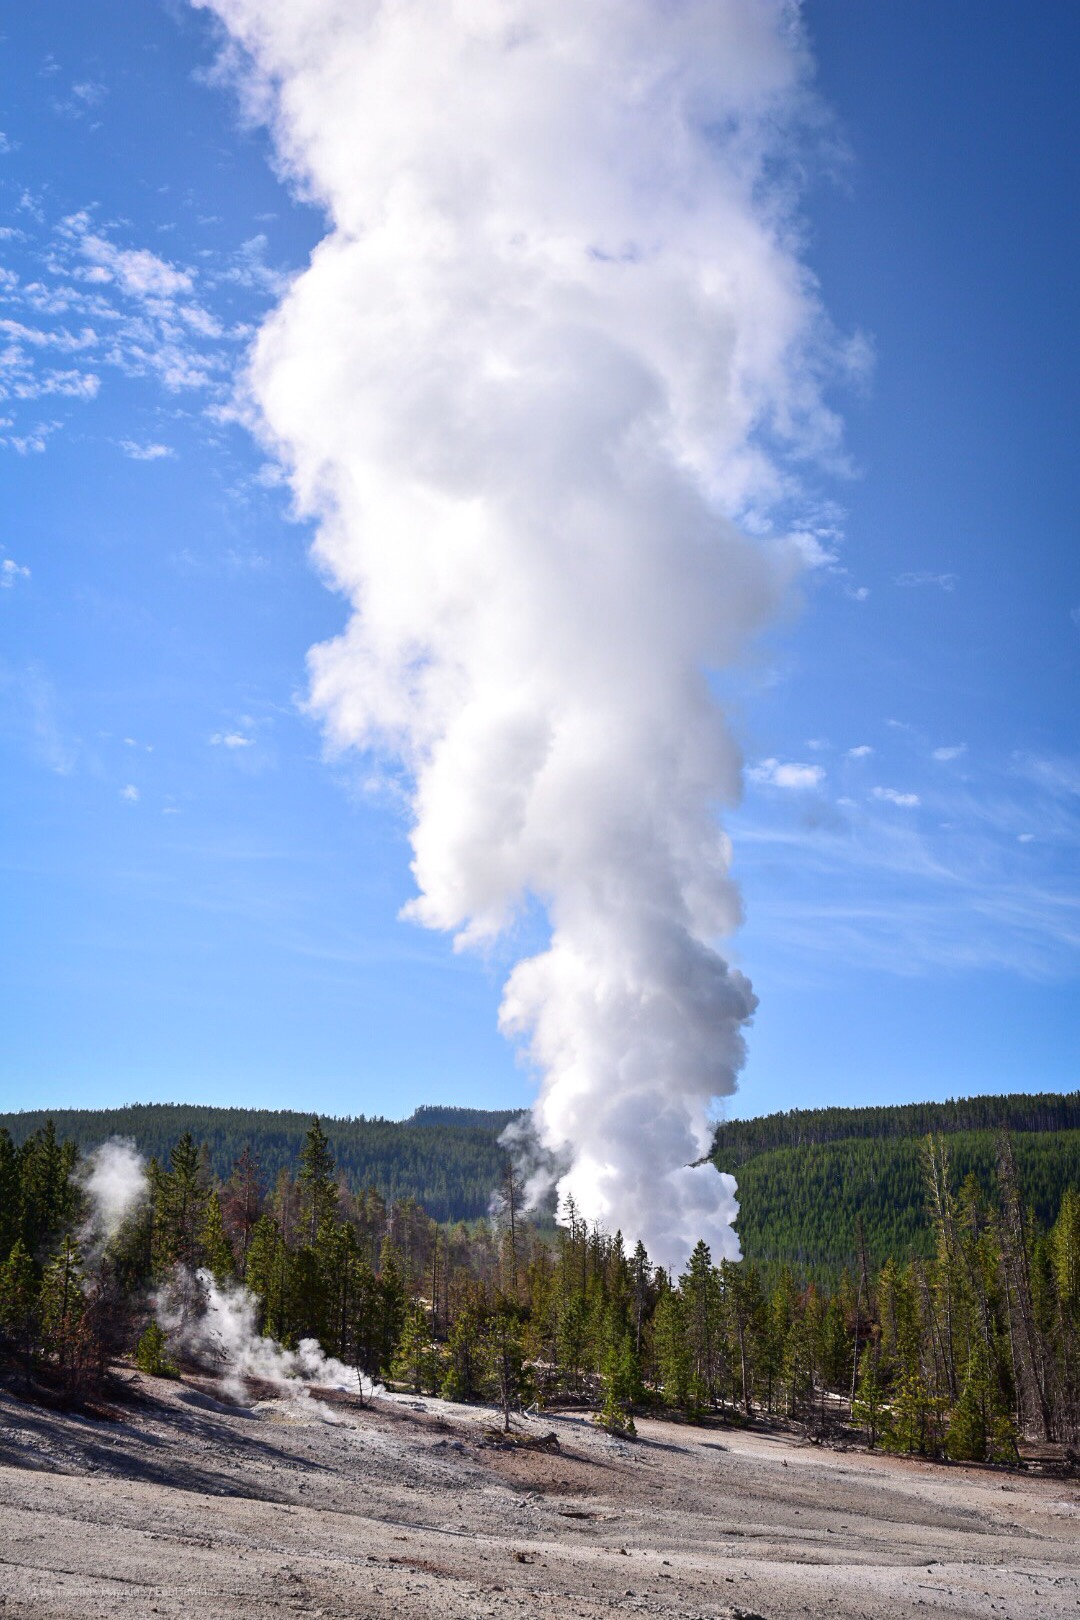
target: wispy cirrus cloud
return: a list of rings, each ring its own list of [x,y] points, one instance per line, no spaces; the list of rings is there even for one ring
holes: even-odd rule
[[[879,786],[862,802],[847,794],[833,801],[843,817],[793,815],[783,796],[751,798],[732,819],[752,933],[758,933],[793,982],[819,982],[842,960],[854,967],[912,976],[930,973],[1005,970],[1033,979],[1060,979],[1080,970],[1080,762],[1070,757],[1019,754],[990,766],[980,761],[978,776],[933,773],[917,792]]]
[[[0,265],[0,397],[8,419],[0,425],[0,444],[23,454],[44,449],[49,433],[64,424],[63,416],[46,426],[25,420],[27,403],[44,397],[82,406],[95,400],[113,371],[129,379],[145,378],[171,395],[201,395],[205,406],[225,412],[233,397],[235,374],[256,318],[286,283],[286,274],[268,263],[266,237],[252,237],[230,252],[200,250],[197,262],[166,256],[128,238],[128,227],[100,221],[89,208],[66,215],[48,228],[38,199],[27,196],[25,214],[32,223],[5,232],[10,262]],[[136,459],[160,459],[170,448],[141,444],[133,433],[120,440],[122,450]]]
[[[171,446],[158,442],[140,443],[130,439],[118,440],[118,447],[128,459],[147,462],[175,457],[176,452]]]
[[[904,808],[916,808],[920,806],[922,801],[918,793],[901,791],[888,786],[874,786],[871,790],[871,795],[875,800]]]
[[[933,586],[950,593],[955,589],[959,576],[951,572],[919,571],[904,572],[895,577],[894,584],[904,588],[915,588],[927,586]]]
[[[11,589],[22,579],[29,579],[31,574],[30,567],[20,564],[10,557],[5,557],[0,560],[0,589]]]

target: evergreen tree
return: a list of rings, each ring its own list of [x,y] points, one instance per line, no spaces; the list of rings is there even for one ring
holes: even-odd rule
[[[458,1300],[446,1347],[445,1367],[441,1393],[450,1400],[467,1401],[478,1399],[483,1387],[484,1371],[481,1345],[486,1314],[482,1293],[473,1285],[467,1284]]]
[[[32,1259],[20,1238],[14,1245],[0,1270],[0,1334],[22,1361],[24,1378],[28,1380],[39,1327],[39,1281]]]
[[[202,1155],[190,1133],[185,1133],[172,1150],[169,1171],[158,1171],[152,1182],[152,1193],[155,1209],[153,1237],[155,1256],[155,1268],[159,1275],[172,1265],[179,1264],[194,1272],[200,1260],[199,1237],[203,1224],[208,1196],[208,1180]]]
[[[414,1302],[406,1308],[404,1323],[395,1356],[392,1371],[395,1378],[407,1384],[414,1394],[435,1393],[437,1386],[437,1366],[436,1347],[433,1341],[427,1314],[418,1302]]]
[[[300,1155],[300,1168],[298,1179],[300,1194],[300,1219],[307,1243],[314,1246],[320,1228],[324,1222],[333,1220],[337,1212],[338,1190],[335,1175],[335,1165],[329,1142],[319,1119],[314,1117]]]
[[[871,1342],[864,1347],[859,1365],[859,1379],[851,1414],[853,1422],[866,1430],[869,1449],[875,1447],[881,1429],[885,1407],[884,1397],[885,1393],[880,1375],[878,1346]]]
[[[197,1241],[198,1260],[212,1275],[218,1284],[226,1284],[235,1280],[235,1264],[224,1224],[220,1196],[216,1190],[210,1193],[206,1200]]]
[[[601,1369],[603,1399],[596,1418],[597,1424],[612,1434],[635,1436],[636,1430],[631,1407],[642,1395],[639,1364],[631,1331],[618,1311],[609,1315],[604,1341]]]
[[[177,1368],[169,1355],[166,1335],[156,1320],[152,1320],[147,1326],[139,1339],[135,1352],[135,1363],[139,1370],[150,1376],[169,1378],[177,1376]]]
[[[983,1341],[978,1337],[973,1340],[964,1382],[945,1436],[945,1451],[953,1460],[976,1461],[1014,1461],[1017,1456],[1016,1436],[1003,1403]]]
[[[518,1312],[513,1301],[504,1295],[499,1295],[485,1323],[482,1352],[486,1386],[502,1409],[504,1433],[510,1432],[510,1413],[521,1406],[527,1383]]]
[[[694,1415],[698,1409],[691,1354],[686,1325],[684,1300],[677,1291],[667,1287],[661,1294],[653,1320],[653,1353],[664,1402],[667,1406]]]
[[[288,1337],[291,1284],[291,1263],[289,1253],[276,1222],[268,1215],[263,1215],[253,1229],[247,1257],[247,1286],[261,1303],[261,1330],[282,1342]]]
[[[45,1268],[39,1296],[39,1313],[42,1345],[46,1354],[54,1359],[62,1379],[75,1374],[81,1356],[85,1315],[84,1282],[79,1247],[69,1235]]]

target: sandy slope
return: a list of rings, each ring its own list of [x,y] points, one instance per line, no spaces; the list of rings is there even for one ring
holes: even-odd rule
[[[1080,1491],[1073,1485],[822,1450],[760,1435],[645,1421],[637,1444],[612,1441],[570,1414],[542,1424],[560,1435],[560,1452],[504,1452],[484,1445],[484,1414],[439,1402],[382,1401],[371,1411],[343,1403],[271,1401],[245,1413],[222,1405],[198,1388],[145,1381],[154,1399],[112,1423],[52,1415],[0,1396],[0,1618],[189,1617],[254,1620],[271,1615],[418,1617],[657,1615],[789,1617],[1013,1616],[1017,1620],[1080,1615]]]

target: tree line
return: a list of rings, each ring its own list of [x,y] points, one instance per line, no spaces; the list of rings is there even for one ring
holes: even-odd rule
[[[323,1120],[338,1166],[353,1186],[372,1186],[391,1202],[413,1196],[440,1222],[483,1217],[504,1159],[497,1138],[515,1112],[429,1107],[418,1108],[410,1119],[400,1121],[360,1116]],[[166,1162],[176,1143],[187,1133],[206,1148],[212,1172],[224,1181],[245,1146],[258,1154],[262,1175],[272,1185],[283,1168],[295,1174],[311,1117],[296,1111],[213,1107],[187,1104],[138,1104],[105,1110],[28,1111],[0,1116],[0,1124],[18,1145],[46,1126],[49,1117],[62,1137],[73,1139],[84,1152],[113,1135],[131,1139],[144,1156]]]
[[[797,1277],[836,1278],[850,1261],[854,1220],[861,1218],[871,1266],[877,1271],[887,1258],[915,1253],[929,1259],[936,1240],[925,1210],[923,1161],[925,1138],[857,1137],[762,1150],[735,1169],[741,1208],[739,1228],[744,1254],[758,1263],[769,1278],[787,1264]],[[1024,1195],[1040,1225],[1053,1225],[1067,1187],[1080,1185],[1080,1130],[1037,1131],[1011,1133],[1017,1170]],[[997,1184],[1000,1131],[962,1131],[945,1137],[957,1186],[973,1175],[986,1199],[993,1199]],[[719,1168],[732,1168],[723,1158]]]
[[[989,1095],[911,1104],[788,1110],[744,1120],[725,1121],[717,1127],[713,1151],[723,1169],[733,1169],[757,1153],[780,1147],[797,1147],[862,1138],[923,1138],[927,1135],[977,1131],[1054,1132],[1080,1130],[1080,1092]]]
[[[613,1432],[633,1432],[634,1411],[667,1410],[692,1421],[713,1413],[738,1423],[760,1418],[860,1428],[868,1444],[923,1455],[1011,1463],[1024,1439],[1073,1445],[1080,1436],[1080,1190],[1067,1188],[1051,1221],[1039,1221],[1024,1195],[1013,1138],[1000,1134],[991,1191],[972,1174],[956,1177],[946,1137],[927,1136],[919,1159],[930,1251],[872,1261],[857,1217],[847,1267],[822,1279],[714,1258],[700,1241],[679,1276],[654,1266],[641,1243],[632,1250],[567,1207],[560,1227],[545,1231],[522,1216],[515,1174],[507,1165],[491,1219],[440,1224],[415,1199],[389,1200],[374,1188],[354,1189],[339,1170],[326,1129],[315,1119],[306,1132],[296,1173],[282,1169],[269,1185],[252,1150],[244,1148],[224,1178],[189,1133],[147,1171],[148,1195],[104,1248],[87,1237],[85,1196],[75,1175],[79,1149],[46,1124],[17,1146],[0,1130],[0,1350],[9,1374],[29,1385],[79,1396],[102,1386],[111,1359],[130,1353],[147,1372],[167,1373],[176,1352],[153,1316],[152,1300],[178,1276],[203,1279],[189,1294],[189,1309],[200,1310],[200,1289],[245,1287],[257,1303],[258,1329],[288,1347],[310,1337],[346,1365],[418,1392],[499,1403],[506,1421],[522,1403],[582,1402]]]

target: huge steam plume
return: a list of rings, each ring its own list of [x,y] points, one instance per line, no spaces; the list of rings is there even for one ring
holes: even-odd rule
[[[740,920],[718,810],[738,797],[741,759],[710,689],[710,672],[732,666],[776,611],[793,568],[791,549],[746,538],[789,492],[782,455],[818,453],[834,436],[810,360],[820,313],[791,243],[789,140],[805,96],[805,55],[788,0],[196,0],[223,20],[249,109],[270,124],[284,173],[327,211],[328,233],[257,339],[248,380],[260,430],[288,470],[299,510],[317,521],[316,558],[353,610],[342,635],[311,652],[312,698],[333,746],[381,750],[404,761],[413,792],[414,919],[473,945],[500,934],[531,897],[550,917],[550,946],[515,968],[506,987],[501,1023],[526,1046],[542,1078],[534,1129],[564,1166],[560,1193],[671,1265],[702,1235],[719,1255],[736,1255],[734,1182],[695,1162],[709,1147],[712,1100],[734,1090],[755,994],[714,947]]]

